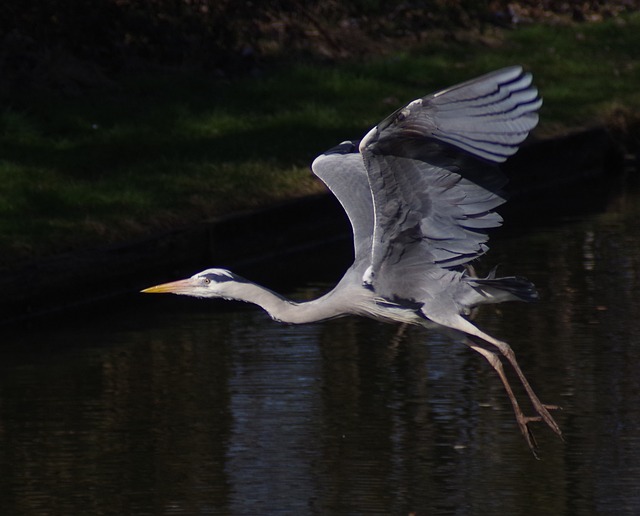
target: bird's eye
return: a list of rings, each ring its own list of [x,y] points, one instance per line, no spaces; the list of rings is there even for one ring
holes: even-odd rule
[[[211,280],[209,278],[205,277],[203,279],[203,283],[207,285],[211,283]]]

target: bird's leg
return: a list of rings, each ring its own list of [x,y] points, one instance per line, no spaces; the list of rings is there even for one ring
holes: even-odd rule
[[[408,325],[405,323],[401,323],[398,327],[396,331],[389,341],[389,343],[386,349],[385,357],[391,361],[397,357],[398,349],[404,338],[406,329]]]
[[[397,328],[397,329],[394,335],[391,339],[391,343],[394,348],[398,346],[402,341],[406,332],[408,325],[407,323],[401,323]]]
[[[541,402],[533,390],[521,369],[516,359],[515,354],[512,349],[507,343],[494,338],[487,334],[465,319],[460,316],[461,323],[458,327],[470,335],[475,336],[496,347],[500,352],[509,362],[517,374],[531,401],[535,410],[543,421],[559,436],[562,437],[562,433],[558,425],[548,411],[559,407],[553,405],[546,405]],[[534,420],[532,417],[528,420]]]
[[[515,354],[510,346],[505,342],[495,339],[488,335],[481,332],[482,338],[496,347],[506,358],[514,369],[526,391],[536,411],[547,425],[558,435],[562,438],[562,433],[559,427],[549,412],[550,410],[559,408],[554,405],[546,405],[541,402],[533,390],[521,369],[516,359]]]
[[[498,374],[508,395],[512,405],[518,425],[526,441],[535,457],[538,458],[535,449],[538,447],[534,437],[528,426],[528,422],[532,421],[536,421],[540,419],[539,417],[529,417],[525,416],[520,407],[518,402],[504,371],[503,365],[497,354],[484,348],[467,338],[463,338],[462,343],[482,355],[489,363]]]

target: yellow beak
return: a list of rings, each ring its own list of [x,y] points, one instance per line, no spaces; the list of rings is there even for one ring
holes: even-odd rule
[[[191,291],[195,286],[193,281],[190,277],[189,279],[180,280],[157,285],[145,289],[140,292],[143,293],[171,293],[178,294],[187,293]]]

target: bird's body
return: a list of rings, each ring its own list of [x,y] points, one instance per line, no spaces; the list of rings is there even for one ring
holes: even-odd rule
[[[416,100],[401,108],[368,132],[360,142],[346,141],[317,157],[311,168],[339,200],[352,223],[355,261],[333,289],[318,299],[297,303],[223,269],[208,269],[187,279],[148,288],[144,292],[168,292],[199,297],[217,297],[254,303],[265,309],[276,321],[298,324],[320,321],[347,315],[358,315],[386,322],[417,324],[444,332],[483,355],[497,371],[509,395],[519,425],[531,449],[535,446],[527,422],[542,419],[560,436],[559,427],[532,390],[508,345],[480,331],[467,317],[479,305],[513,300],[532,301],[538,298],[534,285],[525,279],[513,276],[497,278],[493,271],[485,278],[475,277],[471,263],[487,251],[487,230],[500,225],[503,219],[492,210],[506,201],[502,189],[506,181],[496,165],[508,158],[536,125],[541,101],[529,75],[519,67],[510,67]],[[538,415],[525,418],[510,386],[496,350],[506,357],[518,375]]]

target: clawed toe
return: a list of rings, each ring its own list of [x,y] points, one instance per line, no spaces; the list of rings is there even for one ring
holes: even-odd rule
[[[540,409],[537,416],[526,416],[521,413],[516,413],[516,417],[518,425],[534,457],[539,458],[536,452],[537,444],[536,440],[529,426],[529,423],[536,422],[544,422],[558,435],[562,438],[561,430],[553,418],[549,413],[548,410],[553,410],[560,409],[560,407],[553,405],[545,405],[541,404]]]
[[[561,407],[554,405],[550,405],[540,404],[540,406],[536,408],[536,412],[540,415],[531,420],[544,421],[556,434],[562,438],[562,433],[559,426],[549,412],[549,410],[559,410]]]
[[[517,423],[531,451],[536,459],[539,458],[536,452],[537,447],[537,443],[533,433],[527,424],[532,421],[540,420],[540,418],[534,417],[527,417],[521,414],[517,419]]]

